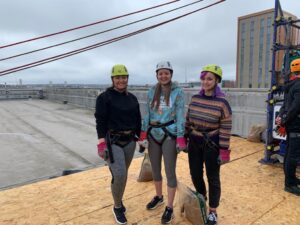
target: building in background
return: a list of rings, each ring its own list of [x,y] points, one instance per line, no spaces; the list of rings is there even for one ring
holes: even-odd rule
[[[236,78],[236,87],[241,88],[270,88],[271,78],[272,55],[273,33],[274,9],[271,9],[259,12],[240,17],[238,19],[237,49]],[[284,55],[284,51],[278,51],[276,59],[276,70],[280,74]],[[277,41],[284,44],[286,40],[284,28],[282,26],[277,33]],[[296,34],[296,29],[291,31],[291,40],[292,44],[297,43],[300,37],[300,34]],[[284,12],[284,17],[292,17],[292,19],[297,19],[297,17],[287,12]]]
[[[236,82],[233,80],[222,80],[221,85],[223,88],[232,88],[236,87]]]

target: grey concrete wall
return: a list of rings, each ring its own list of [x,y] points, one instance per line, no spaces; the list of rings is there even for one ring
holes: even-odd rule
[[[45,95],[48,100],[57,102],[61,103],[65,103],[75,105],[79,107],[89,108],[90,109],[94,109],[95,107],[95,103],[96,97],[105,89],[101,90],[86,88],[57,88],[53,87],[53,88],[50,87],[45,89]]]
[[[0,100],[19,99],[27,99],[31,98],[36,99],[41,99],[44,97],[43,94],[43,90],[39,89],[30,89],[24,88],[20,89],[2,88],[4,89],[0,89]]]
[[[233,114],[233,125],[232,134],[238,135],[243,137],[247,137],[250,129],[252,125],[259,124],[266,124],[266,109],[267,89],[224,89],[227,95],[228,100],[232,108]],[[87,108],[94,109],[96,97],[105,89],[99,90],[87,88],[47,88],[45,92],[46,98],[52,101],[63,103],[72,104],[81,107]],[[140,90],[131,90],[131,92],[135,94],[139,100],[142,114],[145,111],[145,107],[147,91],[145,88]],[[184,89],[185,93],[185,98],[186,104],[186,108],[192,96],[200,90],[193,88],[195,89]]]
[[[248,89],[242,89],[238,90],[230,89],[226,91],[228,98],[228,100],[232,108],[233,114],[233,126],[232,133],[243,137],[247,137],[250,129],[252,125],[259,124],[266,124],[267,116],[266,110],[267,104],[266,105],[267,94],[267,90],[262,90],[258,89],[254,90]]]

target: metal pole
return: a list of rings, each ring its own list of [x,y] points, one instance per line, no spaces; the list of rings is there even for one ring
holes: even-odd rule
[[[270,101],[273,99],[273,95],[272,88],[276,83],[276,70],[275,72],[276,63],[275,58],[276,60],[276,47],[275,47],[277,40],[277,30],[278,26],[276,20],[278,16],[278,12],[279,10],[280,4],[279,0],[275,0],[274,16],[274,20],[273,27],[274,25],[273,32],[273,41],[272,56],[271,85],[270,90],[268,95],[267,118],[267,133],[266,138],[264,158],[263,160],[265,163],[270,162],[271,158],[271,152],[273,149],[272,145],[273,141],[272,133],[273,127],[273,120],[274,106],[272,102]]]

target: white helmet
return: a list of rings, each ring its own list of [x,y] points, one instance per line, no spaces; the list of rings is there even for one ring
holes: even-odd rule
[[[161,69],[167,69],[171,71],[172,73],[173,71],[173,70],[172,66],[169,61],[161,61],[163,62],[159,62],[156,67],[156,72]]]

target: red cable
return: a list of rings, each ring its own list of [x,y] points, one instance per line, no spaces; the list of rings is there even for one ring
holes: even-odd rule
[[[199,0],[194,2],[193,2],[176,8],[162,12],[151,16],[125,24],[109,29],[99,32],[85,36],[78,38],[74,39],[64,42],[53,45],[30,51],[18,54],[3,58],[0,59],[0,61],[3,61],[22,56],[45,50],[67,44],[91,37],[105,33],[121,28],[137,23],[150,19],[178,10],[189,6],[203,1],[205,0]]]
[[[23,41],[17,42],[11,44],[0,46],[0,49],[9,47],[36,40],[52,36],[80,29],[98,24],[106,22],[117,19],[131,15],[137,14],[142,12],[150,10],[156,8],[166,5],[174,3],[181,0],[173,0],[173,1],[165,3],[147,8],[133,12],[119,16],[92,23],[85,25],[80,26],[78,27],[72,28],[62,31],[54,33],[41,36],[29,39]]]
[[[0,71],[0,76],[2,76],[19,71],[34,67],[54,61],[74,55],[96,48],[115,42],[138,34],[155,28],[162,25],[166,24],[179,19],[186,16],[190,15],[202,10],[218,4],[225,1],[226,0],[221,0],[219,1],[206,6],[182,15],[171,19],[139,30],[114,38],[92,45],[79,49],[55,56],[47,58],[27,64],[9,69],[7,70]]]

